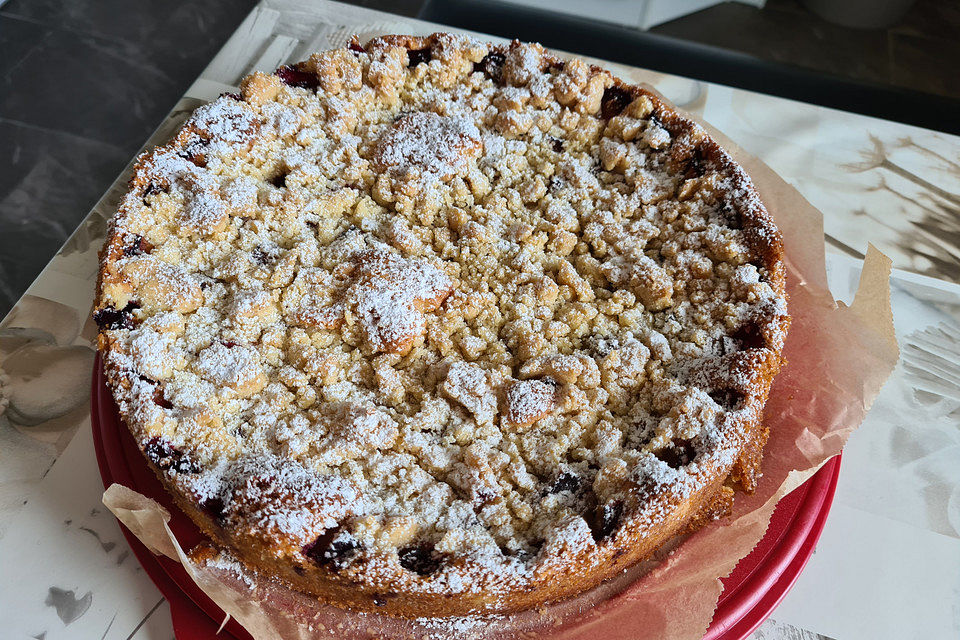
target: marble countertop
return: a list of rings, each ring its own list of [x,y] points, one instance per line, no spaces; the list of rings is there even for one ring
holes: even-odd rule
[[[620,75],[652,84],[674,102],[705,119],[771,166],[825,214],[831,288],[839,300],[851,297],[867,242],[872,242],[894,259],[893,306],[902,359],[869,416],[846,447],[835,503],[817,550],[792,591],[753,637],[759,639],[947,638],[960,636],[960,380],[960,234],[960,137],[634,68],[607,65]],[[90,377],[96,331],[89,318],[97,266],[96,253],[127,178],[128,167],[0,325],[0,568],[0,616],[6,638],[171,638],[169,607],[131,554],[114,517],[100,505],[102,485],[94,457],[89,415]],[[194,107],[230,89],[250,70],[271,70],[308,52],[343,43],[352,32],[363,38],[386,32],[430,33],[438,26],[321,0],[262,0],[157,129],[148,146],[164,141]]]

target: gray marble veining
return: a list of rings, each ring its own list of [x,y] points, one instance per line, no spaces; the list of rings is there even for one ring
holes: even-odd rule
[[[87,591],[83,596],[77,597],[73,590],[67,590],[56,587],[50,587],[44,604],[55,609],[58,616],[66,626],[78,619],[88,610],[91,605],[93,600],[93,592]]]

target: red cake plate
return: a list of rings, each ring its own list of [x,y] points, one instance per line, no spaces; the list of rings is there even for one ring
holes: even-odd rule
[[[722,581],[724,586],[715,615],[703,640],[743,640],[766,619],[792,586],[813,552],[829,512],[839,475],[840,455],[826,463],[812,478],[782,499],[776,507],[765,535],[751,553],[741,560],[732,573]],[[91,415],[95,448],[104,486],[119,483],[157,501],[171,512],[170,527],[184,549],[189,549],[205,539],[199,529],[177,508],[145,462],[130,433],[122,423],[116,406],[106,385],[99,354],[94,367],[91,398]],[[205,640],[214,637],[225,614],[193,581],[179,563],[164,556],[153,555],[126,527],[121,528],[136,557],[169,603],[177,640]],[[232,618],[218,637],[251,640],[251,636]]]

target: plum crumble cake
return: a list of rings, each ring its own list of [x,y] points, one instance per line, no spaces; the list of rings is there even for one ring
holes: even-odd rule
[[[446,33],[428,37],[388,36],[317,54],[302,63],[245,77],[240,89],[196,110],[172,142],[141,156],[104,248],[95,314],[107,376],[119,410],[152,468],[185,512],[214,540],[257,571],[334,604],[407,616],[436,616],[515,611],[576,594],[650,555],[664,540],[727,513],[737,487],[753,490],[767,433],[760,420],[788,327],[782,240],[744,172],[704,131],[653,95],[580,60],[561,60],[535,44],[490,45]]]

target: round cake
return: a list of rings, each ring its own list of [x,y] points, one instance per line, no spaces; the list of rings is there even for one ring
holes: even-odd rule
[[[737,488],[754,489],[767,433],[761,418],[789,324],[781,237],[742,169],[704,131],[653,94],[578,59],[562,60],[535,44],[492,45],[442,32],[428,37],[387,36],[310,56],[309,61],[244,78],[240,89],[197,109],[171,142],[141,156],[102,253],[95,317],[107,376],[121,415],[148,461],[177,503],[214,541],[264,577],[283,581],[328,603],[410,617],[513,612],[574,595],[648,557],[665,541],[727,513]]]

